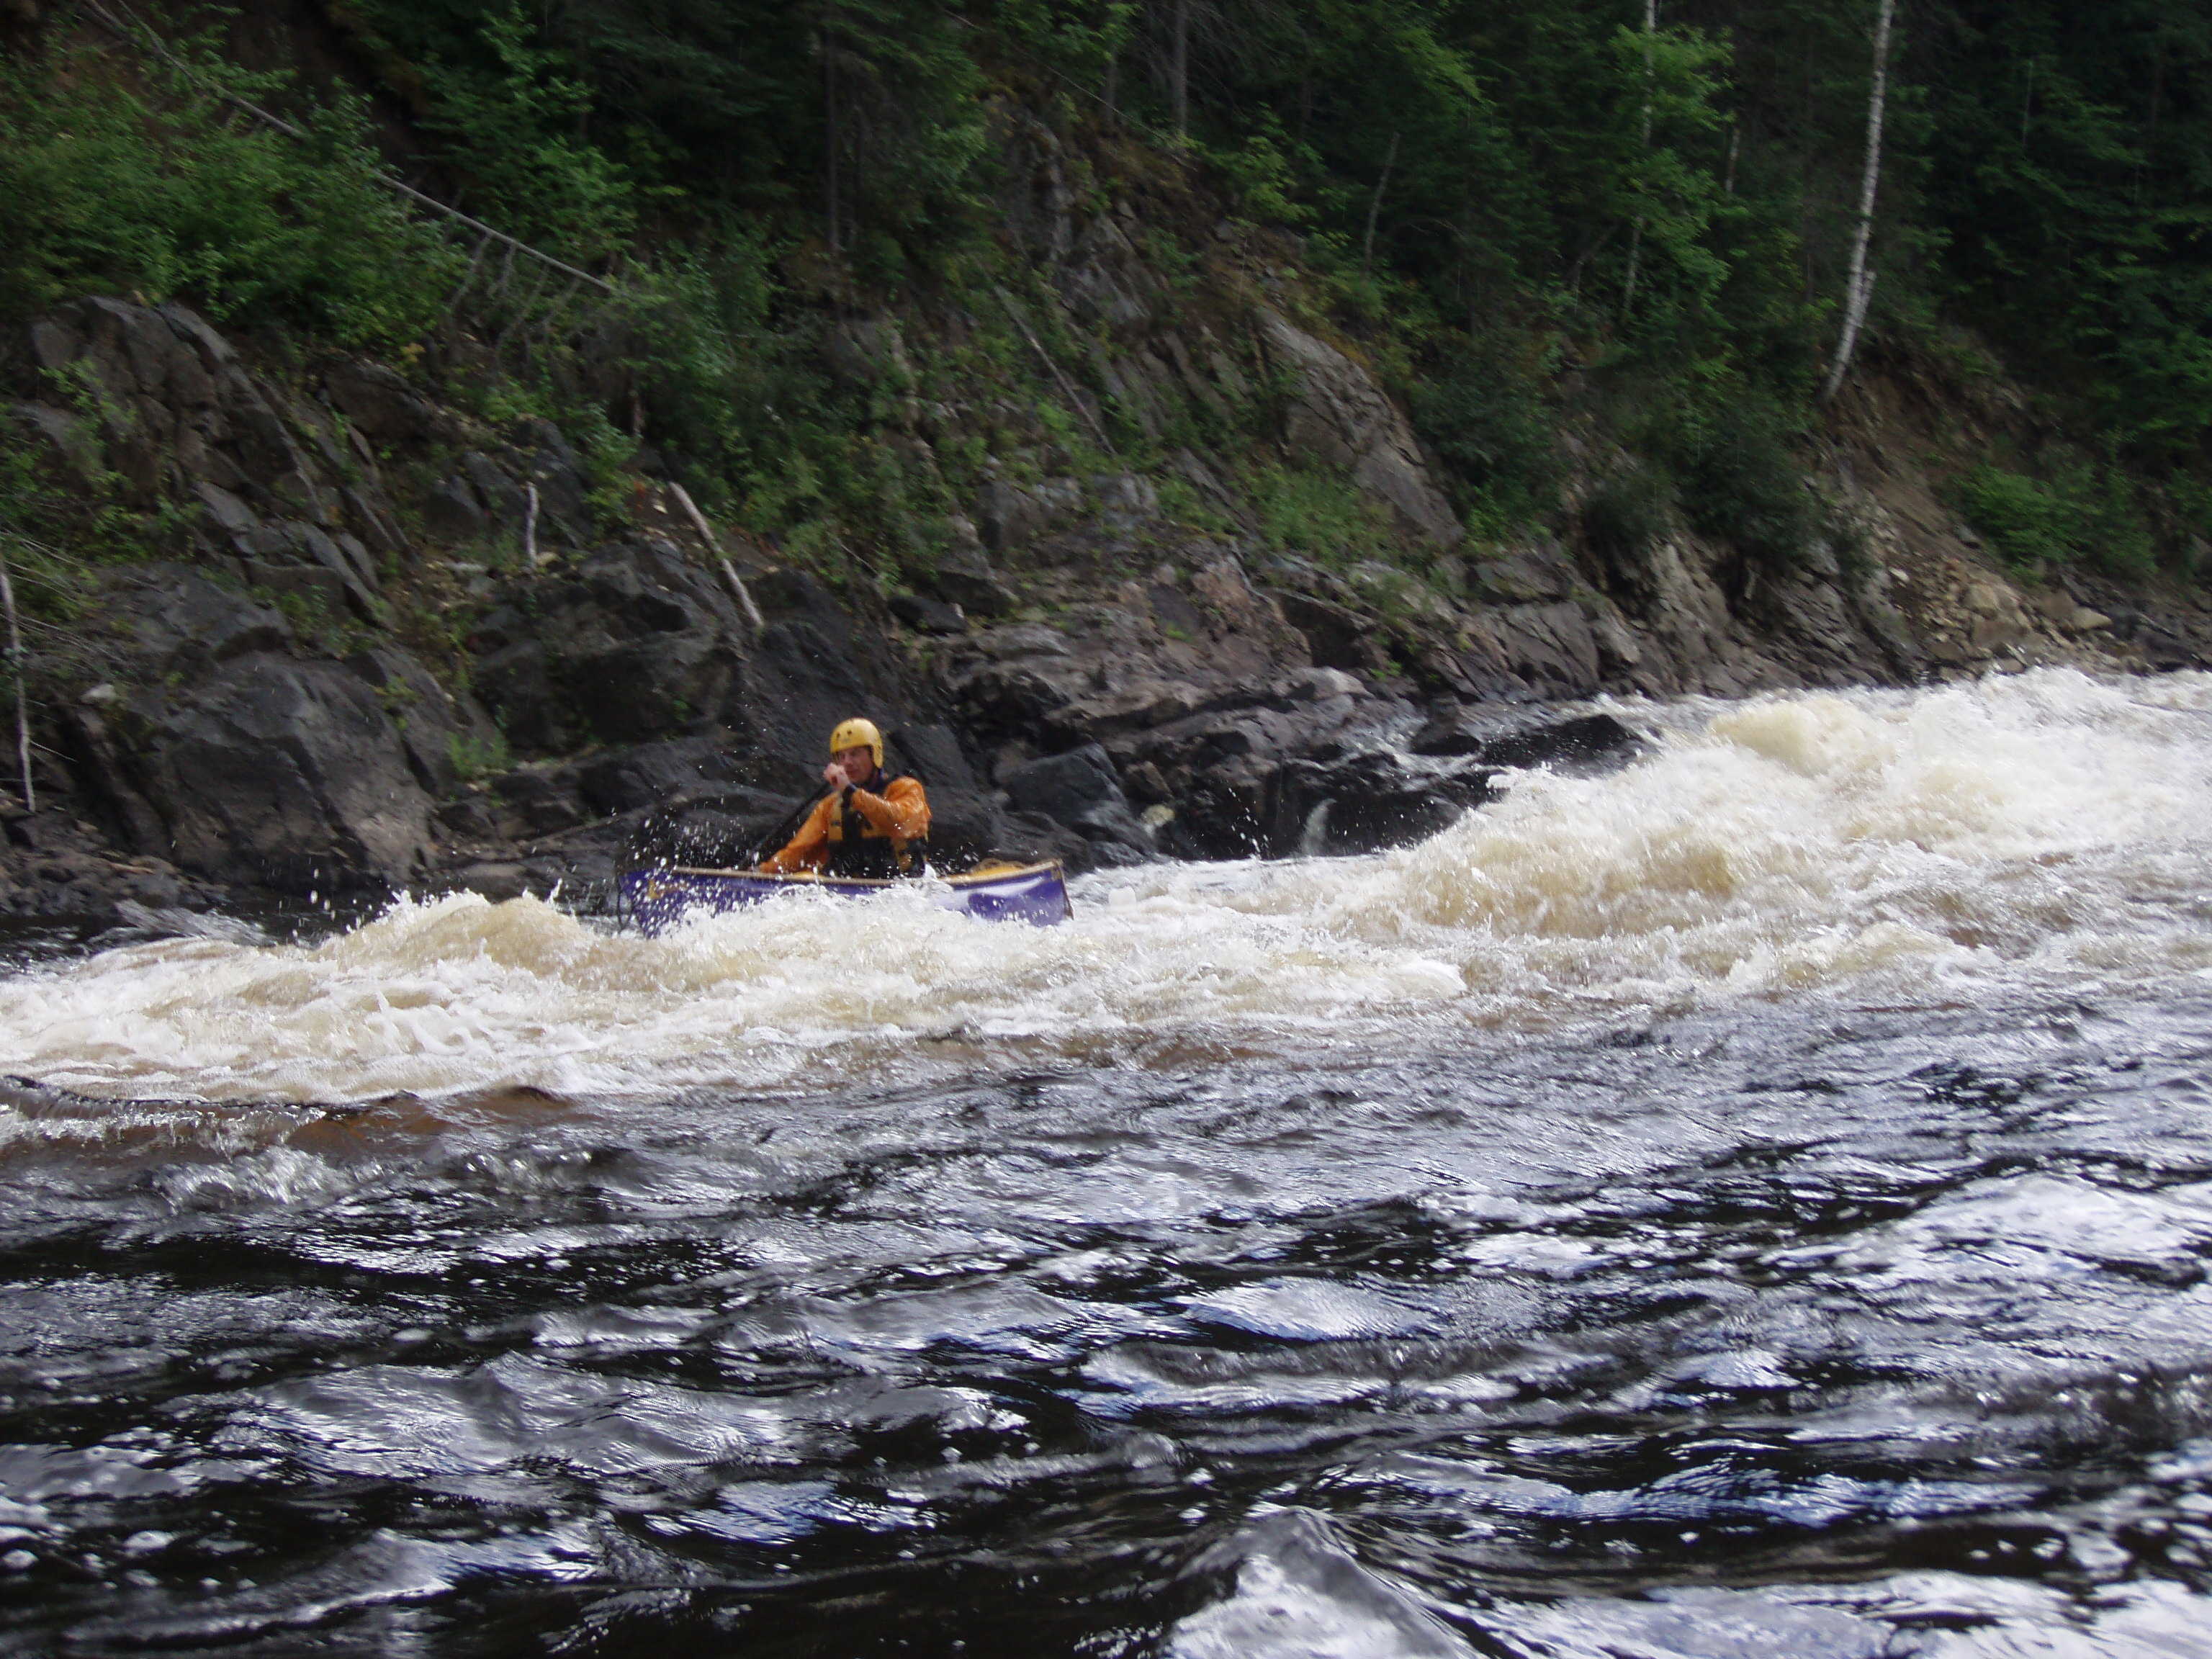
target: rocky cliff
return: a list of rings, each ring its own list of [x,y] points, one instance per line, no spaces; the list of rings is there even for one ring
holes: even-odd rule
[[[1498,766],[1618,755],[1633,738],[1618,724],[1562,721],[1551,707],[1606,693],[1655,696],[1899,681],[2051,662],[2130,670],[2202,663],[2212,627],[2199,603],[2068,580],[2031,591],[1996,568],[1943,503],[1928,464],[1956,409],[1901,369],[1871,378],[1845,402],[1814,462],[1829,528],[1786,565],[1664,525],[1626,534],[1587,505],[1606,458],[1584,452],[1560,533],[1504,541],[1469,536],[1431,457],[1359,346],[1308,307],[1282,239],[1226,223],[1185,228],[1189,259],[1172,275],[1149,252],[1142,196],[1079,204],[1054,141],[1027,134],[1006,198],[1006,237],[1032,280],[991,319],[953,308],[837,309],[824,361],[876,410],[872,441],[945,497],[951,449],[983,453],[972,495],[933,520],[931,560],[863,579],[707,520],[646,451],[617,476],[597,475],[550,420],[487,418],[452,364],[437,373],[219,331],[186,307],[90,295],[15,328],[2,351],[10,445],[46,488],[154,528],[82,570],[74,600],[32,637],[35,811],[14,780],[0,854],[0,908],[97,915],[116,902],[210,903],[240,888],[295,894],[470,886],[497,895],[601,876],[629,857],[735,857],[810,787],[828,726],[852,712],[878,718],[930,780],[945,852],[1058,854],[1080,867],[1151,858],[1364,850],[1426,834],[1484,795]],[[1371,540],[1357,554],[1282,534],[1242,467],[1182,435],[1231,429],[1360,502]],[[945,368],[984,327],[1012,328],[1024,370]],[[1109,416],[1149,434],[1144,465],[1120,460]],[[1025,375],[1079,422],[1057,430],[1021,392]]]

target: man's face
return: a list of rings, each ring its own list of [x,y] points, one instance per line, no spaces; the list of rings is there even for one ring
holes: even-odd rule
[[[833,758],[847,773],[849,777],[856,781],[870,775],[875,769],[872,750],[866,745],[855,745],[837,753]]]

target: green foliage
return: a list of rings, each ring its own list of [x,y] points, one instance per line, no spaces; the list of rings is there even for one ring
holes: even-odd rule
[[[428,126],[445,141],[446,153],[474,186],[479,200],[471,203],[512,234],[586,263],[604,260],[625,250],[635,231],[638,204],[629,171],[577,131],[592,103],[588,88],[568,71],[564,55],[544,46],[521,0],[510,0],[485,12],[476,32],[479,50],[466,59],[430,58],[421,66],[422,84],[428,98]]]
[[[2016,570],[2031,574],[2083,560],[2118,574],[2142,574],[2154,563],[2150,535],[2124,474],[2078,462],[2061,466],[2048,481],[2041,481],[1984,463],[1972,468],[1952,484],[1951,499],[1963,517],[1989,541],[2004,562]]]
[[[1273,546],[1304,555],[1327,567],[1340,569],[1362,561],[1390,559],[1398,554],[1398,544],[1385,510],[1372,498],[1340,474],[1269,465],[1255,470],[1243,480],[1261,523],[1262,536]]]
[[[2141,454],[2172,459],[2197,447],[2212,431],[2212,28],[2201,8],[2146,0],[2083,9],[2050,0],[1981,0],[1937,13],[1917,67],[1935,99],[1929,142],[1930,208],[1948,234],[1946,268],[1960,300],[1972,305],[2007,346],[2079,393],[2114,436]]]
[[[514,759],[505,733],[494,730],[488,738],[478,738],[455,732],[447,735],[447,755],[459,781],[465,785],[477,783],[512,769]]]
[[[1415,380],[1408,397],[1416,427],[1462,488],[1471,522],[1479,532],[1499,534],[1542,516],[1555,506],[1560,470],[1555,440],[1556,416],[1545,395],[1542,380],[1528,363],[1528,346],[1486,335],[1450,353],[1435,372]]]
[[[1809,427],[1854,228],[1875,0],[1678,0],[1652,27],[1637,0],[1212,0],[1189,7],[1188,143],[1172,124],[1167,0],[352,0],[331,12],[429,141],[424,160],[500,228],[622,277],[626,297],[529,319],[518,381],[583,447],[602,508],[616,513],[633,410],[599,368],[635,365],[647,440],[706,501],[840,572],[882,580],[938,557],[945,513],[980,482],[986,452],[1011,476],[1107,465],[990,290],[1010,284],[1054,362],[1103,392],[1086,359],[1126,348],[988,234],[998,203],[1141,206],[1131,240],[1166,284],[1182,337],[1254,283],[1293,315],[1325,311],[1400,387],[1475,534],[1498,537],[1557,512],[1563,423],[1642,457],[1583,504],[1593,545],[1639,547],[1677,519],[1769,564],[1793,559],[1820,525],[1791,446]],[[1907,337],[1941,356],[1960,322],[2038,368],[2099,436],[2090,449],[2136,465],[2200,460],[2212,422],[2212,24],[2181,0],[1948,0],[1911,15],[1896,63],[1876,236],[1873,352]],[[221,89],[308,102],[188,44],[191,74],[130,81],[87,53],[0,69],[0,179],[11,220],[0,254],[0,307],[23,312],[87,289],[188,295],[222,316],[271,316],[345,345],[395,351],[440,325],[459,262],[377,183],[374,131],[353,103],[307,111],[303,143],[237,118]],[[1368,556],[1389,529],[1341,480],[1273,469],[1252,482],[1272,538],[1320,556]],[[1180,447],[1249,456],[1273,429],[1267,388],[1113,417],[1122,465]],[[2063,534],[2028,514],[2021,544],[2139,564],[2145,518],[2108,462],[2028,482],[2094,520]],[[915,386],[833,375],[825,347],[854,318],[917,314]],[[932,431],[934,460],[914,451],[915,404],[1042,411]],[[1225,199],[1233,215],[1277,231],[1218,245],[1206,234]]]
[[[1291,226],[1312,218],[1312,210],[1299,199],[1300,179],[1285,151],[1292,148],[1273,111],[1261,110],[1255,128],[1232,143],[1210,148],[1204,152],[1224,180],[1236,210],[1247,220]]]
[[[417,336],[434,321],[454,274],[453,256],[404,212],[378,179],[359,105],[343,101],[310,113],[306,142],[284,137],[242,118],[221,99],[222,89],[267,89],[200,51],[183,74],[163,71],[143,95],[115,82],[106,66],[89,53],[44,61],[20,58],[0,69],[0,198],[9,203],[9,232],[0,246],[0,307],[25,312],[83,291],[136,291],[153,300],[186,295],[217,317],[283,318],[348,345],[392,345]]]
[[[1676,527],[1673,485],[1662,474],[1650,466],[1632,465],[1611,472],[1600,481],[1583,505],[1582,521],[1585,538],[1597,553],[1617,566],[1632,566]]]
[[[1726,541],[1747,556],[1769,565],[1785,566],[1800,557],[1820,527],[1820,512],[1789,441],[1796,424],[1788,407],[1753,396],[1736,394],[1700,407],[1686,408],[1656,439],[1657,450],[1674,480],[1680,505],[1689,526],[1705,535]]]

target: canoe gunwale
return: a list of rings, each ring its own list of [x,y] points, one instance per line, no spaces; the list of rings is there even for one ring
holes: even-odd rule
[[[626,878],[660,873],[690,878],[718,878],[784,886],[797,890],[821,888],[854,888],[865,890],[889,890],[933,880],[960,890],[1051,874],[1064,881],[1066,872],[1060,860],[1049,860],[951,875],[933,872],[919,877],[879,878],[828,876],[811,872],[777,872],[741,868],[673,866],[656,866],[626,872]]]
[[[1022,921],[1046,927],[1073,919],[1063,865],[1054,860],[950,876],[890,878],[823,877],[815,872],[787,874],[752,870],[660,865],[632,869],[617,878],[618,908],[647,934],[656,934],[695,908],[717,914],[770,900],[781,894],[811,890],[857,899],[901,886],[939,890],[940,907],[983,921]]]

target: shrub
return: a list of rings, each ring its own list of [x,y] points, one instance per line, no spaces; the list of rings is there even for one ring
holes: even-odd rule
[[[27,311],[85,290],[137,291],[155,301],[184,294],[219,318],[276,314],[352,346],[395,345],[417,337],[437,320],[457,258],[380,184],[360,109],[343,102],[311,114],[306,139],[291,138],[240,118],[216,88],[261,86],[206,56],[191,58],[190,70],[158,74],[151,97],[125,89],[90,53],[41,62],[20,59],[0,70],[0,200],[7,201],[10,231],[0,246],[0,305]]]
[[[1555,421],[1537,376],[1506,342],[1475,338],[1412,388],[1409,402],[1417,428],[1449,473],[1478,531],[1506,532],[1537,518],[1556,506],[1559,469],[1554,439]]]
[[[2029,574],[2081,558],[2118,574],[2140,574],[2154,563],[2151,538],[2127,480],[2118,471],[2079,463],[2060,469],[2046,482],[1983,463],[1952,483],[1949,498],[1970,526],[1988,540],[2004,563]]]
[[[1650,466],[1632,465],[1601,479],[1583,506],[1583,526],[1587,543],[1605,559],[1618,564],[1635,562],[1667,535],[1674,526],[1674,501],[1670,481]]]
[[[1264,537],[1272,544],[1339,568],[1365,559],[1391,559],[1400,551],[1385,509],[1345,477],[1333,474],[1271,465],[1259,469],[1249,479],[1249,496],[1257,512]]]
[[[1739,396],[1686,416],[1663,445],[1684,516],[1692,528],[1705,535],[1729,542],[1749,557],[1771,565],[1788,565],[1801,556],[1819,528],[1819,514],[1788,441],[1795,425],[1787,410],[1768,399]]]

